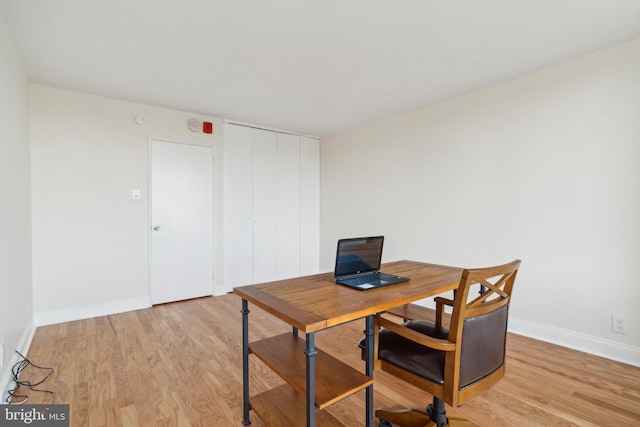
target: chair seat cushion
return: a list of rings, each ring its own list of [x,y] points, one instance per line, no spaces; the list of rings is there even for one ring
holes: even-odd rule
[[[388,330],[384,329],[379,332],[379,339],[378,358],[415,374],[426,379],[439,384],[444,384],[444,378],[445,352],[429,348],[421,345],[396,334]],[[444,328],[438,328],[432,323],[421,320],[414,320],[403,324],[405,326],[426,335],[436,338],[447,339],[448,335],[448,329]],[[364,348],[364,339],[359,344],[361,348]]]

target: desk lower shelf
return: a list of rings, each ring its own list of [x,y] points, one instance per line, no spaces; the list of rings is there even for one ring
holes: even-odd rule
[[[280,376],[301,396],[303,415],[306,408],[306,402],[304,398],[306,391],[306,357],[304,353],[306,346],[305,340],[290,333],[286,333],[249,344],[249,350]],[[316,347],[315,366],[316,373],[315,380],[315,401],[317,409],[322,409],[348,396],[373,384],[373,379],[321,350]],[[253,398],[251,398],[252,407],[258,412]]]
[[[302,426],[306,425],[306,402],[304,396],[296,392],[292,388],[285,384],[257,395],[251,398],[251,405],[253,410],[265,425],[271,427],[279,427]],[[338,420],[326,411],[318,411],[315,419],[317,427],[345,427]]]

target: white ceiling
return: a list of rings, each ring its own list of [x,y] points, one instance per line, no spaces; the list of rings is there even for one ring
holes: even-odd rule
[[[447,99],[556,64],[585,54],[640,37],[640,0],[193,0],[0,0],[0,9],[32,82],[319,136],[323,136],[361,124]]]

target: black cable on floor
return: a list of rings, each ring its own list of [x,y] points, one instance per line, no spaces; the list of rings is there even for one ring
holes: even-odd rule
[[[50,394],[55,397],[55,393],[53,391],[35,388],[46,381],[54,372],[54,368],[37,366],[19,352],[15,352],[23,359],[12,366],[12,380],[15,385],[13,389],[8,391],[8,396],[6,399],[6,403],[13,404],[24,404],[28,399],[28,394],[18,394],[18,392],[22,386],[27,388],[32,391]],[[39,381],[35,382],[20,379],[20,373],[30,366],[36,369],[49,371],[48,372],[45,377]],[[23,400],[19,402],[14,402],[10,401],[14,398],[22,398]]]

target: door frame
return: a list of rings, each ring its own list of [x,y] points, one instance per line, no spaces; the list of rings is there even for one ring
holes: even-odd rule
[[[152,202],[152,145],[153,141],[210,148],[212,155],[212,172],[211,177],[213,194],[211,195],[212,209],[212,270],[211,296],[216,295],[218,273],[216,270],[218,232],[216,234],[216,227],[218,223],[217,212],[219,200],[215,185],[216,185],[216,168],[219,167],[215,145],[205,144],[193,142],[188,142],[169,138],[149,136],[148,140],[147,149],[148,156],[147,161],[148,165],[147,174],[147,201],[148,205],[147,209],[148,213],[147,225],[148,239],[148,287],[149,301],[151,305],[155,305],[153,301],[152,250],[153,221]]]

